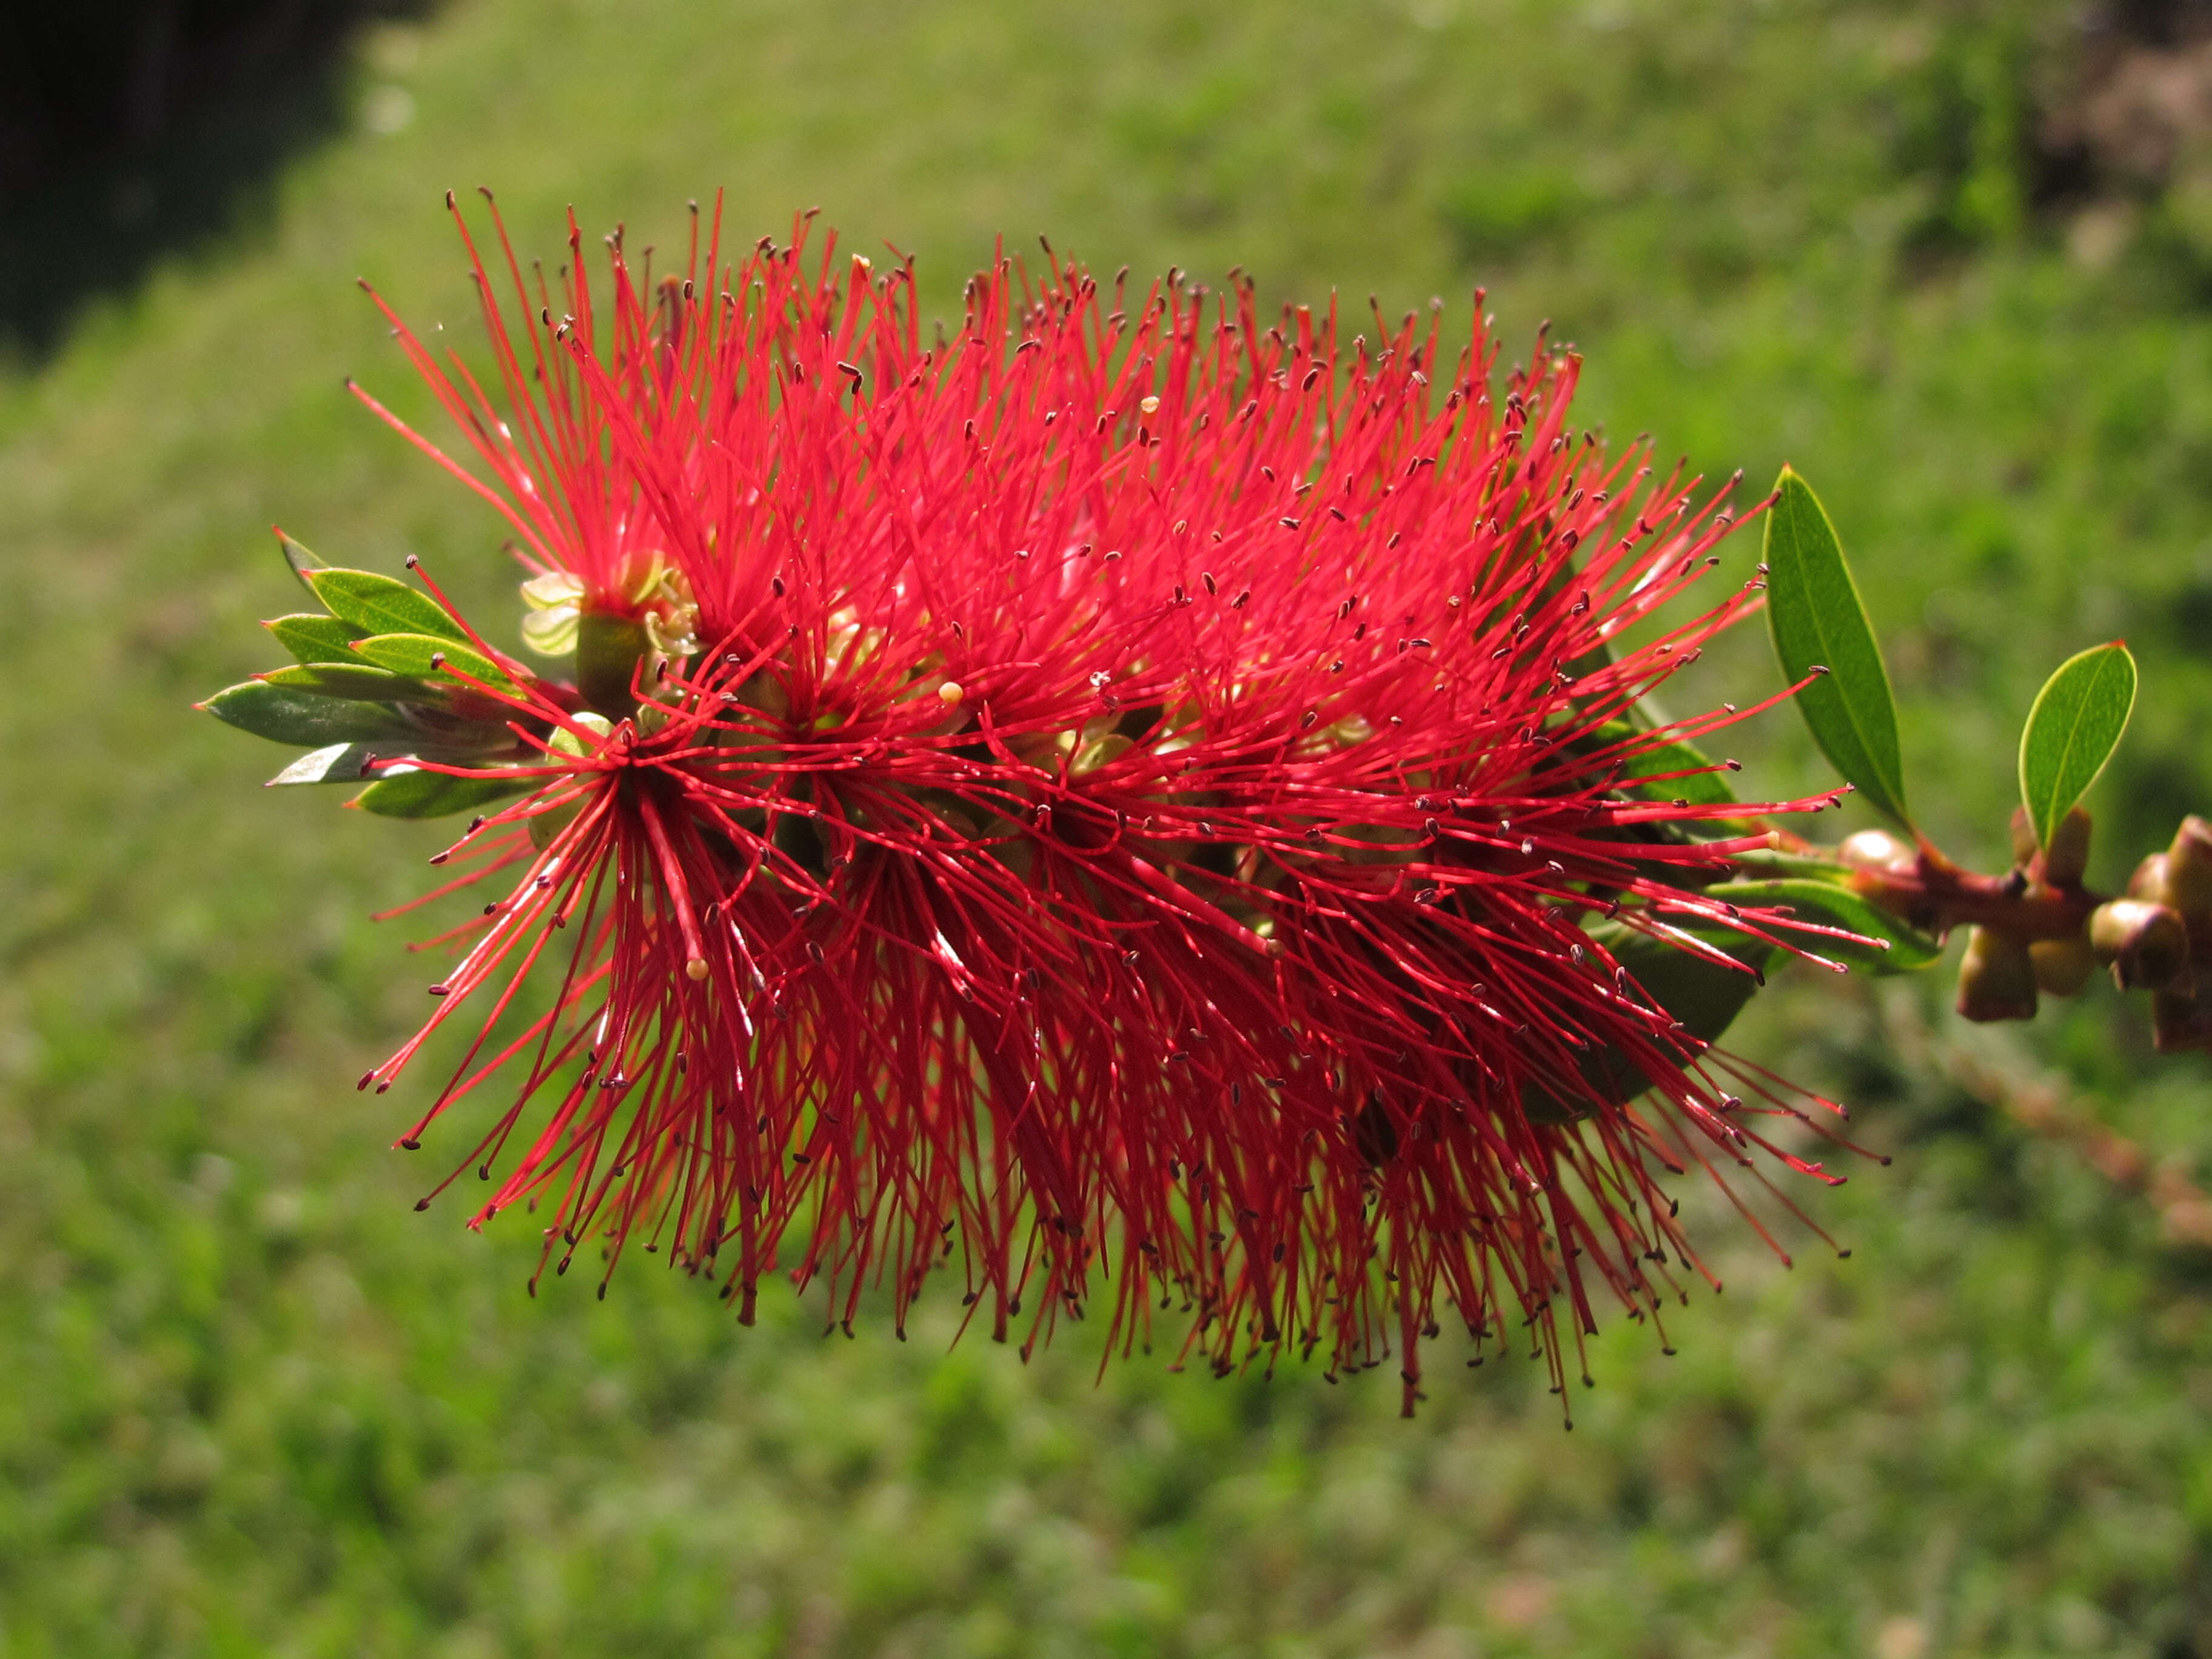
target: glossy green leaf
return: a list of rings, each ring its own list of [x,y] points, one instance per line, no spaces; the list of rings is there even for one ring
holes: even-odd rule
[[[276,532],[287,563],[297,578],[313,593],[314,589],[311,576],[313,573],[328,568],[325,562],[303,545],[279,529]]]
[[[2077,653],[2060,665],[2041,689],[2031,709],[2021,738],[2018,765],[2021,793],[2039,845],[2048,846],[2056,827],[2095,781],[2115,750],[2130,716],[2138,685],[2137,666],[2123,641],[2116,641]]]
[[[269,787],[326,783],[361,783],[374,776],[368,769],[370,762],[407,763],[426,760],[451,764],[482,763],[486,757],[482,750],[443,744],[390,742],[338,744],[325,746],[301,757],[267,782]],[[530,758],[527,753],[515,752],[510,758],[523,763]]]
[[[1719,949],[1750,971],[1738,971],[1658,938],[1620,926],[1601,924],[1589,930],[1660,1006],[1683,1024],[1688,1033],[1709,1043],[1723,1035],[1762,983],[1759,976],[1773,949],[1760,940],[1704,927],[1681,928]]]
[[[405,818],[427,818],[475,810],[531,788],[537,780],[499,777],[462,777],[424,769],[392,769],[349,803],[379,815]]]
[[[1643,750],[1630,765],[1639,776],[1630,780],[1630,786],[1639,794],[1653,799],[1684,801],[1692,805],[1717,805],[1732,804],[1738,799],[1720,770],[1703,770],[1716,764],[1689,742],[1678,740]]]
[[[1911,972],[1929,966],[1942,956],[1942,941],[1880,909],[1847,884],[1848,877],[1838,872],[1839,879],[1821,880],[1802,876],[1729,882],[1706,888],[1705,896],[1743,908],[1786,908],[1796,920],[1843,930],[1860,937],[1856,941],[1774,928],[1778,936],[1807,951],[1875,974]]]
[[[1764,981],[1759,974],[1774,949],[1762,941],[1701,927],[1683,928],[1743,964],[1737,969],[1619,923],[1598,922],[1586,930],[1688,1034],[1707,1043],[1720,1038]],[[1579,1064],[1592,1098],[1626,1101],[1649,1087],[1649,1079],[1627,1055],[1609,1047],[1589,1051]],[[1523,1090],[1522,1107],[1535,1121],[1570,1121],[1587,1110],[1589,1101],[1568,1102],[1539,1086]]]
[[[444,757],[449,754],[482,757],[494,750],[526,753],[505,720],[505,709],[490,703],[488,714],[477,718],[427,705],[410,705],[406,711],[418,731],[416,752]],[[474,701],[489,703],[486,698]]]
[[[256,679],[227,689],[198,707],[238,728],[277,742],[313,749],[342,743],[406,740],[419,733],[420,727],[389,704],[337,698]]]
[[[266,787],[285,787],[335,782],[360,782],[364,778],[366,764],[380,752],[377,745],[341,743],[331,744],[302,756],[267,781]],[[380,753],[391,754],[391,745],[383,745]]]
[[[375,573],[341,568],[324,568],[305,572],[304,579],[333,617],[354,627],[357,636],[419,633],[465,646],[469,640],[459,623],[429,597],[406,584]]]
[[[329,615],[298,614],[279,617],[262,623],[297,662],[303,664],[343,662],[351,655],[350,646],[356,631]]]
[[[424,679],[442,678],[453,682],[447,669],[456,669],[471,679],[505,692],[517,690],[515,683],[502,669],[470,647],[458,645],[447,639],[418,633],[384,634],[357,641],[352,647],[357,655],[387,670]]]
[[[312,662],[270,671],[258,677],[264,683],[329,697],[388,702],[441,701],[446,694],[440,689],[381,667],[362,662]]]
[[[1771,876],[1792,876],[1818,881],[1848,884],[1853,873],[1850,867],[1839,865],[1832,855],[1796,853],[1765,848],[1749,848],[1731,854],[1730,861],[1739,869],[1760,871]]]
[[[1767,567],[1768,613],[1773,644],[1786,678],[1796,683],[1817,669],[1824,670],[1796,695],[1796,705],[1826,756],[1872,805],[1900,824],[1910,827],[1893,696],[1883,659],[1832,525],[1813,491],[1787,466],[1778,481],[1776,502],[1767,515],[1764,556]]]
[[[1620,788],[1644,799],[1683,800],[1692,805],[1726,805],[1737,799],[1725,781],[1726,772],[1688,740],[1644,738],[1644,745],[1625,760]],[[1633,717],[1612,720],[1573,744],[1577,752],[1591,755],[1613,749],[1651,731],[1656,723],[1648,712],[1639,708]]]

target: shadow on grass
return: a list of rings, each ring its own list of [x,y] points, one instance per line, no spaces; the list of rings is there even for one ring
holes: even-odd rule
[[[66,3],[23,8],[0,25],[0,350],[38,358],[55,347],[85,301],[133,286],[158,258],[258,213],[282,161],[297,150],[335,134],[346,118],[347,43],[363,24],[422,16],[435,0],[64,0]]]

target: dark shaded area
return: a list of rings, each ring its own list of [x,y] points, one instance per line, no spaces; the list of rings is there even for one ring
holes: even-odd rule
[[[2086,21],[2091,36],[2159,48],[2172,48],[2212,38],[2212,4],[2206,0],[2115,0],[2112,3],[2092,10]]]
[[[86,298],[131,285],[155,258],[247,212],[285,155],[332,131],[342,119],[340,46],[362,21],[421,14],[428,0],[116,0],[112,4],[19,6],[0,19],[0,341],[36,352],[48,349]]]
[[[2212,0],[2115,0],[2084,12],[2075,36],[2058,56],[2058,76],[2039,88],[2027,160],[2032,201],[2039,207],[2075,205],[2097,196],[2153,194],[2167,182],[2176,162],[2212,129]]]

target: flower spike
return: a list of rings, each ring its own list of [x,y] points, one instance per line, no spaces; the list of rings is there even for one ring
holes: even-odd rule
[[[1295,1352],[1340,1370],[1395,1359],[1412,1407],[1422,1346],[1449,1315],[1483,1346],[1528,1328],[1559,1380],[1605,1301],[1651,1315],[1696,1261],[1659,1176],[1772,1158],[1820,1182],[1837,1179],[1755,1133],[1759,1115],[1803,1113],[1708,1048],[1771,957],[1855,936],[1709,890],[1794,803],[1743,805],[1692,744],[1744,717],[1731,707],[1658,724],[1643,702],[1763,600],[1756,582],[1689,604],[1734,523],[1728,501],[1571,424],[1579,359],[1546,344],[1510,367],[1482,327],[1454,347],[1433,313],[1346,338],[1334,308],[1262,317],[1249,282],[1212,293],[1177,274],[1136,293],[1047,253],[1036,270],[1002,256],[969,283],[957,330],[925,344],[911,265],[840,258],[809,223],[727,260],[716,204],[675,276],[643,281],[612,238],[606,283],[592,288],[574,226],[557,294],[525,274],[494,208],[495,269],[459,215],[492,347],[489,377],[434,354],[377,300],[475,459],[473,469],[368,406],[495,504],[519,540],[534,661],[476,647],[519,690],[448,675],[497,730],[479,746],[392,748],[401,783],[503,793],[459,843],[459,880],[513,884],[462,926],[425,1030],[365,1080],[383,1088],[465,1006],[483,1028],[404,1143],[497,1078],[511,1097],[466,1159],[496,1183],[474,1219],[532,1205],[557,1273],[585,1241],[647,1241],[750,1311],[770,1273],[825,1282],[834,1320],[885,1285],[896,1322],[941,1276],[994,1336],[1031,1344],[1097,1304],[1123,1350],[1172,1314],[1186,1352],[1224,1370]]]

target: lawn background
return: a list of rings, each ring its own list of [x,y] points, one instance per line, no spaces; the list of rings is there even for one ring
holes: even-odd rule
[[[2212,1655],[2212,1261],[2162,1242],[2150,1206],[1947,1083],[1926,1046],[1973,1042],[2200,1180],[2212,1176],[2204,1062],[2151,1062],[2142,1010],[2099,991],[2027,1032],[1963,1033],[1936,981],[1766,999],[1740,1046],[1850,1097],[1870,1142],[1898,1158],[1817,1203],[1851,1261],[1806,1246],[1786,1273],[1704,1196],[1687,1202],[1729,1287],[1678,1316],[1672,1360],[1632,1328],[1608,1327],[1569,1436],[1537,1366],[1459,1371],[1441,1344],[1423,1414],[1400,1422],[1395,1383],[1170,1374],[1158,1358],[1107,1370],[1078,1334],[1031,1364],[945,1325],[830,1339],[793,1297],[741,1332],[709,1293],[641,1258],[601,1304],[577,1285],[527,1298],[528,1232],[411,1210],[433,1168],[387,1149],[416,1095],[363,1099],[350,1080],[413,1024],[423,976],[366,912],[415,891],[438,829],[362,820],[313,792],[257,793],[279,757],[187,708],[269,659],[252,622],[295,606],[266,529],[278,520],[331,559],[393,570],[413,550],[477,605],[507,602],[495,521],[343,396],[349,373],[411,415],[428,412],[354,277],[468,343],[469,294],[441,193],[493,185],[523,246],[555,256],[569,203],[587,233],[676,243],[688,198],[721,190],[743,240],[816,204],[855,248],[908,248],[948,313],[969,269],[1041,231],[1103,268],[1255,272],[1266,298],[1467,305],[1478,280],[1516,346],[1547,317],[1589,352],[1585,417],[1761,486],[1788,458],[1820,488],[1852,550],[1898,684],[1917,790],[1939,840],[1999,860],[2016,726],[2042,674],[2068,653],[2124,632],[2144,665],[2144,707],[2097,805],[2107,884],[2212,795],[2212,251],[2179,196],[2045,203],[2027,123],[2080,42],[2063,6],[1724,0],[1093,6],[465,0],[357,42],[341,126],[131,292],[94,299],[59,347],[0,368],[0,1655],[947,1654]],[[1786,713],[1744,738],[1751,777],[1778,795],[1826,778]],[[1701,670],[1716,700],[1773,688],[1751,629]]]

